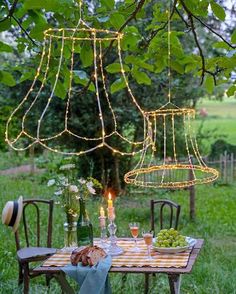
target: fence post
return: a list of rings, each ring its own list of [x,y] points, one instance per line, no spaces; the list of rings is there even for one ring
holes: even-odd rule
[[[190,204],[190,219],[193,220],[195,219],[195,185],[193,185],[189,187]],[[192,169],[190,169],[189,172],[189,179],[190,181],[194,180],[194,174]],[[192,161],[192,156],[191,158],[191,163]]]
[[[33,175],[35,173],[35,169],[34,156],[34,146],[32,146],[29,148],[30,162],[30,173]]]
[[[225,151],[224,154],[224,183],[225,183],[229,182],[227,180],[227,159],[228,155],[227,157],[227,151]]]
[[[233,183],[234,179],[234,153],[231,153],[230,161],[231,175],[231,183]]]

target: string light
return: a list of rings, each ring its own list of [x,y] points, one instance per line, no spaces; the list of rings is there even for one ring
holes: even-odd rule
[[[80,17],[76,28],[49,28],[44,33],[44,44],[40,63],[32,84],[28,92],[21,102],[11,114],[7,122],[5,136],[6,142],[15,150],[26,150],[36,143],[51,151],[62,154],[69,155],[82,155],[93,151],[99,148],[106,147],[116,154],[133,156],[143,150],[143,146],[149,145],[145,142],[150,142],[149,137],[140,142],[134,142],[123,136],[118,130],[117,119],[110,100],[106,84],[106,80],[103,68],[103,45],[105,49],[107,41],[115,40],[117,43],[118,56],[120,67],[120,72],[123,78],[131,100],[143,119],[144,123],[144,131],[146,127],[146,117],[144,112],[139,105],[130,88],[125,72],[121,55],[121,40],[124,34],[119,32],[108,30],[92,28],[82,19],[82,1],[79,1]],[[95,95],[98,111],[98,116],[101,129],[100,134],[96,137],[81,136],[72,131],[68,125],[69,119],[69,112],[72,96],[72,86],[74,74],[74,68],[75,46],[80,42],[89,41],[93,47],[93,64]],[[42,124],[52,102],[55,97],[55,92],[62,70],[65,46],[66,41],[66,48],[70,43],[70,64],[69,85],[67,93],[67,99],[65,105],[64,128],[57,133],[49,136],[41,136]],[[52,57],[52,44],[56,41],[60,49],[59,61],[54,83],[46,104],[37,122],[36,136],[30,133],[25,126],[29,114],[36,102],[40,97],[44,88],[50,72],[50,64]],[[75,151],[62,151],[58,146],[52,147],[53,141],[64,135],[68,135],[82,141],[89,142],[94,142],[95,146],[83,150]],[[42,81],[38,91],[33,100],[29,105],[22,117],[21,129],[15,138],[11,139],[9,134],[11,122],[15,116],[24,106],[29,100],[34,90],[39,77],[42,72],[42,67],[46,62],[46,66]],[[105,98],[109,108],[114,126],[114,129],[106,134],[104,117],[99,89],[98,78],[101,77],[102,83],[102,88],[105,94]],[[112,146],[107,140],[116,135],[121,140],[135,148],[135,151],[129,152],[123,151]],[[24,147],[18,145],[19,140],[24,136],[30,140]]]
[[[156,110],[144,112],[148,122],[144,136],[149,138],[150,144],[146,144],[147,139],[144,144],[143,151],[139,160],[134,169],[125,174],[124,179],[126,183],[144,187],[161,188],[168,188],[173,189],[184,188],[195,185],[209,183],[217,179],[219,174],[217,170],[207,167],[200,153],[194,132],[191,126],[191,119],[195,117],[195,110],[188,108],[180,108],[171,102],[172,95],[171,94],[171,34],[170,13],[171,9],[167,13],[168,20],[168,32],[167,36],[168,44],[167,56],[168,62],[168,91],[167,98],[168,102]],[[183,132],[178,135],[182,136],[183,146],[176,146],[176,126],[175,119],[179,119],[182,124]],[[157,126],[162,120],[163,138],[159,138],[157,131]],[[157,144],[160,146],[161,139],[163,143],[162,158],[158,160],[161,151]],[[180,154],[186,153],[188,162],[180,158]],[[167,127],[169,124],[171,132],[167,133]],[[168,145],[168,151],[171,157],[167,157],[167,143]],[[190,145],[193,151],[191,156]],[[192,177],[188,176],[191,171]],[[167,137],[171,134],[172,138]]]

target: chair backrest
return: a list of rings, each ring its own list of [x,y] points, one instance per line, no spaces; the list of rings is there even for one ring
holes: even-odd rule
[[[167,227],[168,229],[172,227],[176,229],[178,228],[179,216],[181,208],[181,206],[169,200],[163,199],[159,199],[161,200],[151,200],[150,202],[151,216],[151,229],[154,233],[155,235],[155,229],[156,219],[160,218],[159,219],[159,224],[160,230],[164,228],[164,217],[165,219],[165,223],[167,223]],[[167,210],[168,214],[166,216],[166,212],[164,216],[164,214]],[[168,222],[166,222],[166,217],[168,217]],[[159,211],[157,214],[157,206]]]
[[[47,212],[48,218],[46,224],[46,234],[47,240],[43,247],[51,248],[52,238],[52,225],[53,209],[54,201],[52,200],[28,199],[30,200],[23,200],[23,211],[22,215],[23,221],[23,227],[26,247],[34,246],[32,247],[42,247],[41,240],[41,230],[44,230],[41,226],[42,219],[42,208],[47,208],[43,210]],[[17,230],[15,234],[16,247],[18,251],[21,248],[20,243],[19,230]],[[34,244],[31,244],[29,235],[34,232]],[[27,211],[30,209],[33,213],[34,218],[32,220],[32,215],[27,217]],[[32,227],[32,222],[34,223]],[[44,231],[45,234],[45,228]]]

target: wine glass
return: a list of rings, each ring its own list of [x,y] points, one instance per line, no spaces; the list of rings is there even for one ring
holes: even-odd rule
[[[135,222],[133,223],[129,223],[129,227],[132,235],[134,239],[134,248],[131,249],[131,251],[136,252],[140,251],[140,248],[138,248],[137,243],[137,239],[139,232],[139,223]]]
[[[150,259],[148,260],[152,259],[150,250],[151,248],[152,243],[153,239],[153,232],[151,231],[152,232],[148,231],[147,232],[145,231],[141,233],[143,234],[142,235],[144,239],[145,243],[147,246],[147,250],[148,256],[147,254],[147,259]]]

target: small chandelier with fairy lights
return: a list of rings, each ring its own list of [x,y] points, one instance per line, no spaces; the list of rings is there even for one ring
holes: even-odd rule
[[[143,111],[140,107],[130,88],[121,56],[121,45],[122,33],[113,31],[93,28],[83,21],[81,16],[82,6],[82,0],[79,1],[80,17],[78,24],[75,28],[47,29],[44,33],[44,45],[39,65],[31,87],[24,98],[10,116],[7,122],[5,136],[6,141],[14,150],[25,150],[37,144],[51,151],[67,155],[81,155],[86,154],[102,147],[107,147],[115,153],[122,155],[133,155],[142,150],[144,142],[132,142],[128,133],[119,126],[117,117],[121,117],[123,113],[117,112],[116,100],[111,93],[111,83],[108,79],[104,69],[104,57],[109,47],[116,52],[117,63],[119,67],[120,79],[125,85],[125,98],[129,101],[133,112],[137,111],[144,123],[143,129],[146,129],[146,119]],[[84,122],[78,123],[81,114],[87,115],[94,127],[90,134],[88,128],[84,127]],[[70,142],[71,139],[76,143],[76,147],[71,150],[65,150],[61,142]],[[57,98],[57,91],[64,87],[68,89],[64,100]],[[86,58],[92,60],[92,64],[84,66],[80,59],[82,53],[86,64]],[[81,109],[79,98],[89,102],[85,109]],[[59,115],[52,118],[49,110],[54,107]],[[64,128],[60,128],[62,119]],[[51,131],[50,136],[48,132],[49,126]],[[87,98],[86,93],[93,99]],[[91,75],[87,75],[86,69]],[[116,147],[119,143],[120,148]]]
[[[142,187],[165,188],[175,189],[188,187],[199,184],[209,183],[217,179],[219,174],[218,171],[213,168],[208,167],[201,156],[194,132],[194,128],[191,120],[195,118],[195,110],[190,108],[180,108],[171,102],[171,70],[170,66],[171,56],[170,35],[171,37],[170,20],[170,14],[169,9],[168,14],[168,76],[169,80],[168,95],[168,102],[157,110],[144,112],[148,122],[146,127],[144,144],[142,153],[136,165],[132,170],[125,174],[124,179],[126,183]]]

